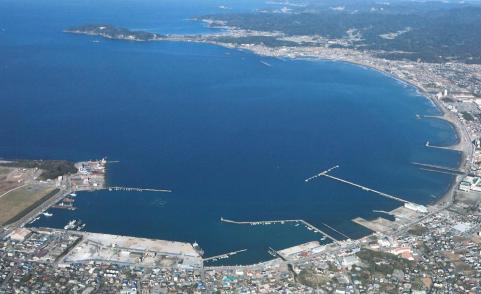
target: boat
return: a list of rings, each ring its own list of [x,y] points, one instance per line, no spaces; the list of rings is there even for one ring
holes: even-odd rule
[[[73,197],[76,197],[78,195],[75,193],[70,193],[69,195]]]
[[[67,230],[74,229],[76,227],[77,221],[78,220],[70,220],[68,224],[64,226],[64,229]]]
[[[86,224],[84,224],[86,223],[82,224],[78,226],[77,226],[76,230],[79,231],[85,228]]]
[[[46,217],[50,217],[54,215],[51,213],[45,212],[42,214]]]

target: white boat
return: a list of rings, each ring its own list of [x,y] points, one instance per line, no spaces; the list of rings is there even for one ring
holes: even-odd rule
[[[54,215],[51,213],[45,212],[42,214],[46,217],[50,217]]]
[[[71,220],[68,224],[64,226],[64,229],[67,230],[73,229],[76,225],[77,220],[76,222],[76,220]]]
[[[75,193],[70,193],[69,195],[73,197],[76,197],[78,195]]]

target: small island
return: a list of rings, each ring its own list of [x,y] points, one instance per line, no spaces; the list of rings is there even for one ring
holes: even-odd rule
[[[153,33],[142,31],[132,31],[128,29],[114,26],[110,25],[101,25],[89,24],[70,28],[63,31],[69,33],[90,35],[95,36],[100,36],[105,38],[117,40],[140,41],[150,41],[161,40],[164,36],[160,34]]]

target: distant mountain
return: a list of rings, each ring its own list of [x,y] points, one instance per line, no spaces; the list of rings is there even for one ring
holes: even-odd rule
[[[383,57],[397,59],[423,60],[429,62],[439,62],[456,61],[470,63],[481,63],[481,6],[472,4],[443,3],[439,2],[402,2],[394,4],[365,4],[361,7],[359,3],[344,6],[328,7],[321,5],[317,9],[302,7],[293,9],[290,13],[282,13],[266,11],[250,13],[211,15],[203,18],[213,20],[220,21],[228,26],[258,31],[277,31],[289,35],[318,35],[328,38],[340,39],[347,38],[354,32],[358,38],[350,42],[348,47],[363,50],[376,50]],[[354,11],[352,7],[359,7]]]

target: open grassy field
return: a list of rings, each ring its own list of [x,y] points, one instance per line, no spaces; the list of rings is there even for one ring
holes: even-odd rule
[[[0,199],[0,225],[4,225],[20,214],[24,214],[29,211],[52,195],[55,189],[52,185],[36,184],[28,184],[5,194]]]
[[[19,181],[14,181],[11,177],[11,175],[14,170],[14,168],[4,167],[0,166],[0,195],[1,195],[9,191],[14,188],[19,186],[23,184],[18,182]]]

